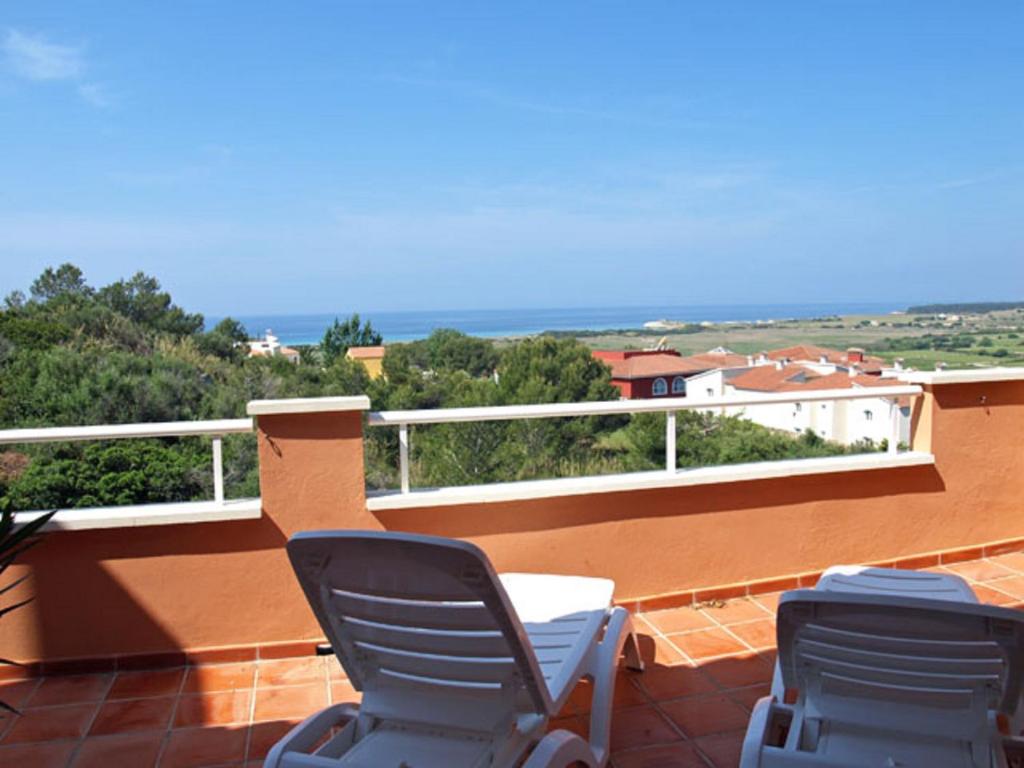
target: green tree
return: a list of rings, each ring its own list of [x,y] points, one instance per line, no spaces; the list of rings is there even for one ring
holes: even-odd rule
[[[336,318],[333,323],[326,331],[320,345],[321,356],[324,364],[329,366],[339,357],[344,356],[350,346],[374,346],[382,343],[383,337],[373,329],[370,322],[361,323],[359,315],[355,313],[343,322]]]
[[[185,336],[192,335],[200,331],[203,325],[202,315],[185,313],[180,307],[173,304],[170,294],[160,290],[160,283],[156,278],[149,276],[140,271],[127,280],[120,280],[99,290],[96,296],[99,302],[143,327],[177,336]]]
[[[33,300],[40,302],[47,302],[57,299],[72,297],[87,297],[92,295],[93,290],[86,284],[82,270],[70,263],[64,263],[55,269],[49,267],[31,284],[30,293]]]

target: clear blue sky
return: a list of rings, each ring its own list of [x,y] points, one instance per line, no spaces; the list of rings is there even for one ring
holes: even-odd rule
[[[23,287],[46,265],[71,260],[97,285],[140,269],[157,275],[186,307],[214,314],[341,312],[351,310],[869,300],[898,301],[1024,298],[1024,4],[1011,0],[978,3],[929,1],[631,3],[143,2],[8,2],[0,8],[0,292]]]

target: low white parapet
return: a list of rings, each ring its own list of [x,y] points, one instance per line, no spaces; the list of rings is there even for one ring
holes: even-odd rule
[[[1024,367],[995,367],[991,368],[916,372],[909,372],[901,375],[900,380],[910,384],[931,385],[977,383],[1024,380]]]
[[[358,396],[302,398],[260,400],[250,401],[247,405],[247,414],[251,416],[292,414],[326,412],[363,411],[370,410],[370,399],[364,395]]]
[[[163,525],[201,523],[258,519],[262,514],[261,498],[221,501],[206,501],[150,504],[115,507],[62,509],[43,527],[43,531],[72,531]],[[15,512],[15,525],[26,523],[46,513],[40,511]]]
[[[735,482],[932,465],[936,461],[931,453],[910,451],[901,453],[876,453],[749,463],[664,471],[655,471],[574,478],[566,478],[416,490],[405,493],[394,491],[369,492],[366,507],[371,511],[507,502],[565,496],[584,495]]]

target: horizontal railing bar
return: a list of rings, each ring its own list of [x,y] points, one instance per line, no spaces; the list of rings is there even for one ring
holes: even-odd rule
[[[685,397],[644,400],[628,400],[455,408],[369,412],[368,419],[369,426],[397,426],[403,424],[425,424],[587,416],[658,412],[803,402],[838,401],[916,396],[922,393],[922,387],[913,384],[855,389],[816,390],[797,394],[790,392],[710,398]]]
[[[63,442],[139,438],[220,435],[252,432],[254,421],[250,418],[234,419],[107,425],[0,430],[0,444],[13,444]]]

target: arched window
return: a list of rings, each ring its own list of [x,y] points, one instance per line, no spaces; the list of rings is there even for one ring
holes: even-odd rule
[[[685,379],[681,376],[677,376],[673,378],[671,390],[672,394],[685,395],[686,391],[686,384]]]
[[[654,380],[652,387],[652,394],[655,396],[661,396],[667,394],[668,390],[668,386],[666,380],[663,378],[658,378]]]

